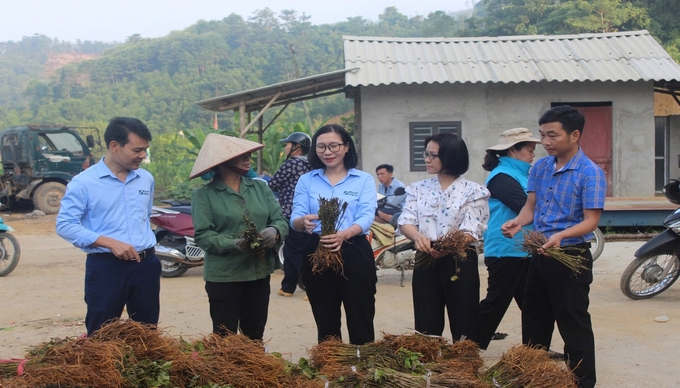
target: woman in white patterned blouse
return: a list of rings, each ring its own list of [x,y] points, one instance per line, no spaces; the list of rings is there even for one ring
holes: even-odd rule
[[[417,250],[429,254],[436,259],[433,266],[420,266],[414,270],[412,285],[414,304],[415,328],[419,332],[434,335],[442,335],[445,324],[445,309],[448,316],[451,333],[454,340],[476,339],[476,334],[480,285],[476,250],[470,246],[464,259],[432,249],[431,242],[451,231],[462,230],[476,240],[481,238],[489,218],[488,198],[490,194],[485,187],[461,177],[469,167],[468,151],[465,143],[457,134],[441,133],[425,139],[426,149],[423,154],[428,173],[437,175],[433,178],[412,183],[406,188],[407,198],[399,223],[402,233],[414,242]]]

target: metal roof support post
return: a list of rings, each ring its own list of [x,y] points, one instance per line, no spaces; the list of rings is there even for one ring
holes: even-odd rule
[[[260,111],[256,116],[254,120],[249,123],[246,127],[241,129],[240,136],[242,138],[243,138],[252,125],[261,118],[264,113],[266,112],[282,93],[283,92],[278,92]]]
[[[258,123],[258,142],[263,145],[263,117],[264,116],[260,115],[257,121]],[[262,173],[262,164],[263,150],[262,148],[258,150],[257,171],[257,172],[260,176]]]
[[[243,133],[243,130],[246,125],[245,122],[246,113],[245,108],[245,102],[241,101],[239,105],[239,127],[240,133]],[[243,135],[240,136],[243,137]]]
[[[354,135],[355,144],[358,153],[357,168],[362,169],[363,167],[362,162],[363,164],[362,155],[363,151],[362,136],[362,119],[361,96],[361,86],[357,86],[349,89],[346,92],[346,98],[352,98],[354,102],[354,128],[351,129]]]

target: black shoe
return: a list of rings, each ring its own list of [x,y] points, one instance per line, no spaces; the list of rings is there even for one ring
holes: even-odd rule
[[[550,350],[548,351],[549,355],[549,358],[556,361],[565,361],[565,355],[562,353]]]
[[[494,333],[491,339],[492,340],[501,340],[505,339],[508,335],[507,333],[503,333],[497,332],[495,333]]]

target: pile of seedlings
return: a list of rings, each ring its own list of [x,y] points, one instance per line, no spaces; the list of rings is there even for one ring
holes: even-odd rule
[[[381,340],[358,346],[331,339],[311,348],[309,361],[302,357],[297,364],[281,359],[280,353],[267,354],[262,341],[253,341],[241,335],[218,336],[211,334],[198,340],[188,341],[171,337],[164,330],[128,320],[110,322],[88,338],[54,339],[31,349],[23,360],[0,360],[0,388],[65,387],[108,387],[125,388],[178,387],[201,388],[276,387],[310,388],[315,387],[454,387],[463,388],[576,387],[574,376],[564,363],[551,360],[546,351],[520,346],[513,347],[492,367],[485,370],[476,344],[468,340],[450,343],[442,337],[415,334],[395,335],[385,334]]]
[[[129,320],[120,320],[106,325],[89,337],[81,338],[54,339],[30,350],[25,360],[14,360],[0,364],[0,387],[9,388],[44,387],[117,387],[126,388],[175,387],[204,388],[249,387],[298,387],[302,388],[323,387],[323,382],[306,377],[302,371],[278,357],[266,353],[262,342],[251,340],[241,335],[233,335],[222,337],[212,334],[192,342],[170,337],[164,330]]]

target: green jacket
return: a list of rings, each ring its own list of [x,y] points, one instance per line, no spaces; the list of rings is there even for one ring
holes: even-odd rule
[[[195,243],[205,251],[204,280],[212,282],[237,282],[257,280],[264,278],[281,266],[275,249],[265,251],[263,255],[259,253],[242,253],[235,248],[235,241],[246,228],[243,218],[244,213],[256,226],[259,231],[271,226],[275,227],[279,232],[281,242],[285,239],[288,233],[288,225],[278,202],[265,182],[241,177],[240,192],[236,192],[230,188],[221,180],[216,180],[198,189],[194,194],[192,202],[192,216],[195,233]]]

